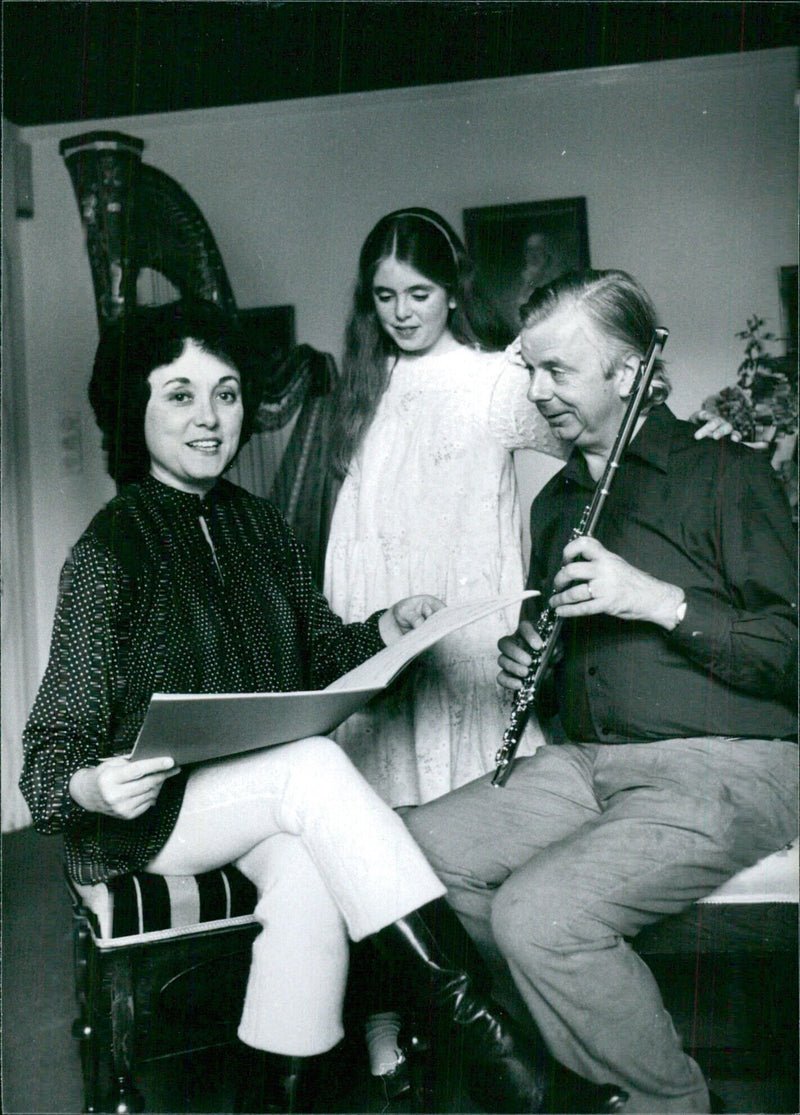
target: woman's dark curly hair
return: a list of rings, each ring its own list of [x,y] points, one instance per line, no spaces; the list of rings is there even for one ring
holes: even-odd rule
[[[170,364],[181,356],[189,339],[240,374],[244,415],[239,448],[244,445],[252,433],[259,400],[254,381],[247,371],[248,363],[243,357],[242,338],[236,321],[210,302],[179,301],[156,307],[137,307],[127,311],[103,331],[97,348],[88,394],[99,427],[103,434],[103,448],[107,455],[107,472],[119,485],[144,478],[150,472],[150,458],[144,437],[144,417],[150,394],[148,376],[156,369]]]

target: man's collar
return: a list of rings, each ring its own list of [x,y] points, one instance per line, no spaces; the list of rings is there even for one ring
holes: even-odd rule
[[[644,423],[633,439],[628,450],[630,454],[638,456],[664,473],[668,471],[670,457],[674,436],[678,428],[678,420],[664,403],[653,408],[648,414]]]
[[[636,456],[664,473],[668,471],[673,438],[678,425],[678,420],[664,403],[649,411],[644,423],[632,440],[627,450],[627,454]],[[588,489],[594,488],[595,482],[590,475],[584,458],[580,451],[573,449],[567,461],[564,471],[564,477]]]

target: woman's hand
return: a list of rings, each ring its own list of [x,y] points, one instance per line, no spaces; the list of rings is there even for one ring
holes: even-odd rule
[[[500,672],[497,677],[498,684],[511,691],[519,690],[531,664],[532,658],[530,650],[540,650],[543,644],[532,623],[524,619],[515,634],[501,638],[498,643]]]
[[[694,436],[697,441],[708,437],[718,440],[729,436],[732,441],[737,442],[741,441],[741,436],[734,428],[731,423],[720,416],[701,408],[700,410],[690,416],[689,421],[698,426]]]
[[[379,621],[379,632],[387,646],[395,642],[409,631],[420,626],[434,613],[445,606],[443,601],[431,595],[420,595],[400,600],[384,612]]]
[[[72,776],[69,786],[70,794],[80,806],[88,811],[128,820],[138,817],[154,804],[165,780],[180,772],[171,757],[163,757],[133,761],[121,756],[116,756],[105,760],[97,766],[80,770]]]

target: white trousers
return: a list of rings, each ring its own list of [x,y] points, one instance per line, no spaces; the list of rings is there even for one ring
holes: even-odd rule
[[[348,961],[348,938],[358,941],[446,892],[401,821],[363,779],[340,748],[329,739],[317,737],[197,767],[190,776],[178,821],[164,848],[148,863],[147,870],[162,875],[198,874],[232,862],[256,885],[258,898],[254,914],[263,927],[255,943],[238,1037],[252,1047],[302,1057],[330,1050],[343,1037],[342,1008]]]

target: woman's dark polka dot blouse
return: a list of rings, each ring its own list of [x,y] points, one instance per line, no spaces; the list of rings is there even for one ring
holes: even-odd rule
[[[131,750],[153,692],[255,692],[321,688],[383,647],[375,615],[363,623],[343,625],[315,587],[305,553],[277,508],[223,480],[203,500],[150,479],[124,488],[92,521],[64,565],[48,666],[24,734],[25,760],[20,785],[40,833],[63,832],[69,873],[79,882],[95,882],[144,866],[164,844],[178,818],[187,772],[166,780],[155,807],[130,822],[84,811],[68,794],[69,780],[77,770]]]

